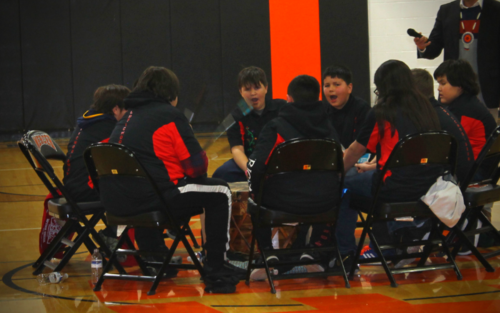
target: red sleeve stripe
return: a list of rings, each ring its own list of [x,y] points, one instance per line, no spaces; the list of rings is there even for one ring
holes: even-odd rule
[[[244,146],[245,138],[245,129],[243,123],[240,121],[239,120],[240,132],[242,141],[242,145]]]
[[[270,157],[271,156],[273,152],[276,147],[277,146],[285,141],[281,136],[280,134],[277,134],[277,138],[275,143],[268,156],[265,163],[267,165],[268,162]]]

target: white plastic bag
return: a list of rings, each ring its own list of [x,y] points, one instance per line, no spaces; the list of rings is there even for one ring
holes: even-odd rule
[[[444,179],[441,175],[426,193],[421,199],[445,225],[451,228],[456,225],[465,209],[463,196],[459,187],[454,182]]]

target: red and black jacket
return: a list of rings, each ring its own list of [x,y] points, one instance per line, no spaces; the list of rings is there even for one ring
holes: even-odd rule
[[[256,143],[262,129],[267,123],[278,116],[278,113],[281,107],[286,104],[286,101],[281,99],[274,99],[272,100],[266,99],[266,105],[261,115],[257,114],[256,112],[252,111],[247,115],[244,116],[239,108],[234,109],[231,113],[236,123],[227,130],[227,135],[230,146],[231,147],[243,145],[246,156],[249,157],[252,153]]]
[[[116,124],[116,120],[113,116],[108,114],[96,113],[92,110],[88,110],[82,117],[78,118],[77,125],[70,139],[68,146],[68,150],[65,162],[63,168],[64,174],[63,183],[75,202],[82,202],[99,201],[99,196],[92,186],[83,158],[83,153],[87,147],[93,143],[107,141]]]
[[[392,151],[399,140],[410,134],[415,134],[419,132],[410,120],[404,116],[400,110],[398,110],[394,126],[385,121],[382,136],[376,117],[374,108],[369,111],[364,124],[357,138],[357,142],[366,147],[369,152],[377,154],[377,168],[373,178],[373,189],[379,180],[381,170],[386,163]],[[442,173],[444,169],[440,166],[416,165],[415,166],[407,167],[386,172],[384,179],[384,184],[380,189],[379,199],[383,201],[415,201],[425,194],[430,187]]]
[[[474,159],[476,159],[486,142],[496,127],[496,122],[485,105],[480,102],[475,96],[464,93],[451,102],[447,108],[457,117],[466,133],[468,137],[473,150]]]
[[[371,107],[366,101],[353,95],[350,95],[349,99],[344,107],[340,110],[333,107],[328,103],[325,103],[330,121],[340,137],[340,141],[344,148],[348,148],[356,138],[359,132],[367,114]]]
[[[439,103],[433,96],[430,101],[437,114],[440,123],[441,129],[450,133],[457,140],[458,146],[457,167],[456,172],[459,183],[464,179],[471,167],[474,161],[474,157],[471,145],[465,131],[461,125],[459,120],[447,109],[441,105]]]
[[[269,122],[263,129],[254,151],[249,158],[248,168],[250,193],[254,194],[258,192],[268,159],[276,146],[284,141],[297,138],[329,138],[338,141],[338,135],[329,120],[323,103],[319,101],[312,103],[290,103],[282,107],[277,118]],[[314,213],[331,209],[340,195],[335,194],[334,190],[338,189],[338,178],[335,174],[324,172],[305,173],[301,172],[294,172],[281,175],[276,175],[267,178],[266,186],[263,192],[262,204],[281,210],[296,213]]]
[[[110,137],[110,142],[123,144],[135,152],[139,160],[163,192],[166,199],[171,199],[180,193],[176,187],[186,184],[186,178],[194,178],[206,175],[208,160],[205,153],[197,141],[186,117],[176,108],[167,101],[149,92],[132,92],[124,101],[125,107],[128,111],[123,118],[119,121]],[[139,211],[149,211],[158,209],[159,202],[155,202],[157,197],[147,182],[140,182],[136,179],[127,180],[122,178],[118,181],[113,181],[113,177],[107,180],[103,179],[100,184],[102,202],[110,212],[120,215],[125,215],[135,213]]]

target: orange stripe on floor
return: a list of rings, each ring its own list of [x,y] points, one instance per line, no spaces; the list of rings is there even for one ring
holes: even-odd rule
[[[320,40],[319,7],[319,0],[269,0],[270,18],[271,60],[273,98],[279,98],[286,99],[288,85],[291,80],[298,75],[305,74],[316,77],[321,85],[321,63]]]

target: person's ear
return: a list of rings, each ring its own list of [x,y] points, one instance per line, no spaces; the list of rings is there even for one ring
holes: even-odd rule
[[[293,103],[294,101],[293,97],[287,94],[287,102],[289,103]]]

